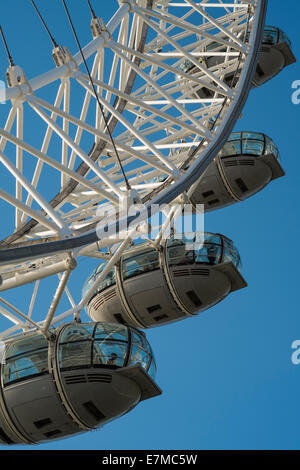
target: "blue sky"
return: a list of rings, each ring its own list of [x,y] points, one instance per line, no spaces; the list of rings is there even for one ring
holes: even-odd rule
[[[243,262],[243,273],[249,285],[247,289],[235,293],[215,307],[195,318],[150,331],[147,335],[155,352],[158,366],[157,381],[165,393],[160,397],[144,402],[129,414],[97,431],[73,438],[37,446],[38,449],[300,449],[300,367],[291,363],[291,343],[300,338],[299,291],[299,207],[300,168],[298,141],[300,117],[300,106],[293,105],[291,99],[293,80],[300,80],[300,65],[296,63],[260,89],[253,90],[235,129],[264,132],[272,138],[279,148],[286,177],[274,182],[262,192],[244,203],[207,215],[205,220],[206,230],[223,233],[233,239],[241,254]],[[1,21],[6,30],[16,63],[23,65],[30,77],[42,72],[53,65],[49,56],[51,48],[28,1],[15,0],[2,5]],[[269,1],[267,24],[279,26],[291,39],[296,57],[300,57],[299,24],[300,6],[297,0],[289,0],[289,8],[282,7],[281,2]],[[63,15],[57,16],[61,2],[49,2],[39,1],[57,40],[74,48]],[[115,10],[117,1],[94,0],[95,10],[107,21]],[[90,20],[83,0],[71,1],[74,21]],[[76,280],[78,284],[88,275],[94,264],[85,259]],[[0,51],[0,78],[3,79],[6,66],[5,55]],[[81,27],[82,42],[90,40],[89,30]]]

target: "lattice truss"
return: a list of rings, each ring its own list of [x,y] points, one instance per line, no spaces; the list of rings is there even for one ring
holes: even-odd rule
[[[98,21],[93,30],[95,38],[83,49],[121,161],[132,190],[136,190],[141,202],[151,200],[168,186],[180,181],[186,170],[215,138],[229,107],[235,98],[240,76],[249,51],[249,36],[255,15],[256,2],[229,1],[157,0],[120,1],[119,8],[107,25]],[[0,206],[6,220],[1,229],[0,250],[74,237],[93,229],[101,220],[98,208],[109,210],[128,197],[128,191],[107,130],[79,52],[73,56],[66,52],[59,66],[31,80],[26,78],[26,70],[18,69],[11,71],[11,83],[6,95],[10,107],[5,118],[1,117],[0,138],[0,155],[1,173]],[[57,254],[19,263],[13,261],[1,266],[2,283],[0,290],[5,291],[30,282],[35,282],[28,312],[22,312],[8,301],[1,297],[0,312],[16,325],[5,334],[30,327],[48,329],[51,323],[81,310],[84,300],[76,304],[67,287],[67,281],[79,255],[105,259],[112,254],[115,262],[129,242],[131,235],[127,233],[121,245],[114,244],[114,240],[102,240],[95,244],[70,252]],[[51,275],[59,277],[53,300],[42,323],[36,323],[31,319],[40,280]],[[70,310],[54,317],[59,301],[65,291],[70,303]],[[208,89],[207,97],[203,98],[198,91]],[[209,67],[207,58],[216,58]],[[225,79],[231,74],[235,79],[229,81]]]

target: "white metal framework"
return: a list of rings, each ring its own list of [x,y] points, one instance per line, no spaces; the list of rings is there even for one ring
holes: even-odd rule
[[[100,227],[104,212],[119,207],[126,201],[135,201],[146,205],[167,203],[171,204],[169,220],[175,216],[174,202],[183,202],[187,190],[201,175],[225,142],[239,115],[249,92],[262,36],[267,1],[216,0],[196,2],[192,0],[119,0],[119,8],[107,25],[95,18],[92,22],[93,40],[82,49],[91,67],[91,74],[131,190],[127,188],[106,127],[79,53],[73,56],[65,48],[54,51],[57,67],[29,81],[21,67],[10,67],[8,71],[9,83],[5,99],[11,104],[7,115],[0,126],[0,153],[1,175],[8,183],[0,189],[0,207],[6,221],[1,229],[0,258],[2,284],[0,291],[7,291],[34,282],[27,313],[23,312],[4,297],[0,297],[0,313],[14,324],[1,337],[38,327],[47,335],[50,326],[71,315],[78,316],[85,303],[85,297],[76,303],[69,289],[69,277],[83,256],[110,260],[97,281],[99,283],[131,242],[132,232],[127,231],[118,239],[98,237],[96,227]],[[58,284],[43,321],[31,319],[40,285],[53,275],[58,275]],[[68,297],[70,308],[57,314],[57,309],[63,293]],[[38,134],[27,133],[26,121],[34,120]],[[221,59],[209,69],[205,60],[209,55]],[[196,92],[204,87],[212,92],[206,99],[200,98]],[[56,88],[55,101],[45,99],[48,90]],[[185,60],[193,64],[193,72],[184,71]],[[236,79],[230,82],[224,80],[231,72]]]

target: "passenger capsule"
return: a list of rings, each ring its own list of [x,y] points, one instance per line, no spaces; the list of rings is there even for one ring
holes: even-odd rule
[[[241,289],[247,285],[240,272],[241,268],[241,262],[239,254],[232,241],[223,235],[206,233],[197,235],[195,240],[169,238],[157,249],[143,243],[130,249],[122,256],[120,262],[100,280],[101,273],[106,266],[106,262],[101,264],[92,274],[85,283],[83,290],[83,296],[91,291],[87,304],[87,313],[95,321],[116,321],[142,328],[147,328],[162,325],[193,316],[211,307],[219,302],[232,292]],[[98,279],[99,281],[94,291],[92,287]]]
[[[119,324],[99,323],[71,323],[52,331],[52,337],[48,342],[41,333],[28,334],[19,338],[8,341],[6,345],[6,363],[1,365],[0,422],[0,443],[5,444],[32,444],[70,436],[82,432],[92,430],[128,412],[141,401],[162,393],[154,381],[156,366],[151,348],[142,331]]]
[[[292,51],[292,47],[291,42],[284,32],[277,27],[269,26],[265,26],[264,30],[262,43],[258,62],[252,83],[252,87],[257,87],[262,85],[277,75],[286,67],[296,62],[296,59]],[[209,56],[198,59],[201,64],[210,69],[224,62],[224,56],[220,57],[216,56]],[[207,98],[214,96],[214,91],[204,87],[198,88],[191,84],[191,90],[195,93],[196,97]],[[229,86],[234,87],[239,79],[240,72],[235,69],[225,74],[224,80]],[[201,71],[188,59],[178,66],[182,72],[195,74]],[[212,51],[226,53],[228,48],[217,42],[213,42],[207,46],[205,53]],[[232,60],[235,56],[228,56],[227,60]],[[182,76],[178,78],[182,81]],[[229,38],[222,37],[224,40]],[[249,41],[249,33],[247,39]]]
[[[230,205],[236,202],[243,201],[261,190],[272,181],[285,175],[280,163],[280,157],[278,149],[272,140],[266,134],[250,132],[233,132],[220,153],[209,166],[201,179],[195,183],[189,191],[190,199],[193,205],[200,204],[204,204],[205,211],[209,211]]]

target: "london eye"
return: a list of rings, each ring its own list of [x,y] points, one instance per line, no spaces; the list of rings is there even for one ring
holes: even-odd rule
[[[241,262],[243,255],[228,234],[210,232],[209,226],[192,234],[174,233],[175,219],[185,216],[184,208],[188,205],[193,217],[239,203],[247,210],[247,200],[285,174],[275,137],[256,127],[237,132],[234,128],[249,97],[295,61],[291,41],[279,27],[266,25],[267,1],[118,0],[114,13],[106,24],[101,17],[101,1],[81,3],[91,14],[90,24],[74,24],[71,2],[61,2],[66,27],[70,32],[69,44],[61,44],[42,2],[28,2],[28,7],[41,20],[39,33],[49,37],[49,50],[43,52],[53,58],[53,67],[32,78],[25,61],[17,63],[10,45],[10,19],[2,24],[1,33],[3,46],[8,58],[0,126],[0,163],[1,173],[0,206],[3,217],[0,246],[0,312],[3,326],[0,338],[5,345],[5,359],[0,367],[0,442],[4,445],[41,443],[96,429],[129,412],[141,402],[163,393],[155,380],[156,360],[146,330],[194,317],[248,286]],[[90,41],[82,44],[77,31],[90,31]],[[76,275],[86,278],[81,292],[76,291]],[[48,297],[42,313],[39,305],[40,295]]]

